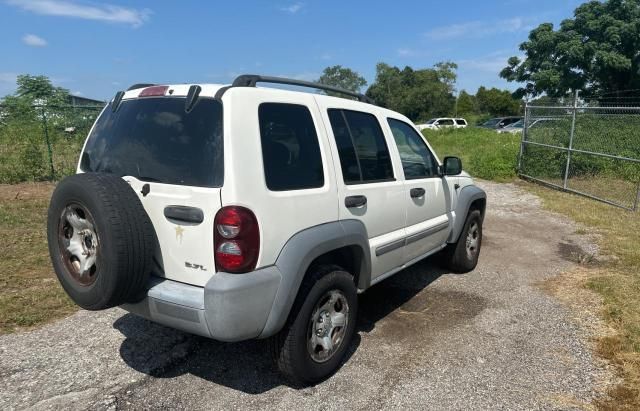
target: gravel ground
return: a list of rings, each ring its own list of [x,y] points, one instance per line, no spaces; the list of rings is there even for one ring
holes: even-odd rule
[[[263,341],[224,344],[155,325],[118,309],[99,312],[83,311],[36,331],[0,336],[0,409],[28,408],[113,409],[167,408],[210,409],[380,409],[559,409],[590,408],[589,403],[604,391],[603,382],[612,378],[591,354],[588,332],[578,326],[570,310],[539,289],[537,283],[572,267],[574,254],[582,250],[593,255],[598,250],[575,233],[575,226],[566,220],[541,210],[539,199],[509,184],[481,183],[489,198],[480,263],[474,272],[462,276],[440,271],[431,261],[421,262],[361,294],[357,335],[348,359],[337,375],[314,387],[299,390],[286,385],[272,367]]]

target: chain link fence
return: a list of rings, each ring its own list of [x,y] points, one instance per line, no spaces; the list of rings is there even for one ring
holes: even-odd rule
[[[78,157],[87,135],[93,123],[104,106],[32,106],[22,107],[0,106],[0,183],[15,183],[25,181],[55,180],[75,172]]]
[[[576,94],[574,99],[549,101],[542,105],[526,105],[521,147],[518,162],[518,171],[521,176],[557,188],[585,196],[630,210],[638,210],[640,206],[640,99],[619,97],[583,99]]]

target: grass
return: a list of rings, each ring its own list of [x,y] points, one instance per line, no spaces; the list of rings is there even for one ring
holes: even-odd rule
[[[479,178],[501,182],[511,181],[516,178],[517,164],[517,155],[520,145],[520,135],[506,134],[498,134],[496,131],[478,128],[471,127],[463,129],[455,129],[439,131],[424,130],[423,134],[441,158],[445,156],[455,156],[460,157],[463,163],[463,168],[472,175]]]
[[[47,246],[45,224],[48,201],[54,185],[47,183],[25,183],[16,185],[0,185],[0,260],[2,264],[3,274],[0,278],[0,334],[11,332],[21,329],[36,326],[64,316],[78,309],[65,294],[54,275],[49,258]]]
[[[523,183],[522,186],[541,197],[546,208],[567,216],[581,225],[589,228],[588,232],[598,234],[600,238],[598,242],[602,255],[609,256],[586,270],[585,286],[602,297],[603,305],[602,314],[607,322],[616,332],[612,335],[602,336],[597,343],[598,354],[616,366],[623,381],[609,392],[610,398],[598,404],[602,409],[640,409],[640,213],[627,211],[582,197],[548,189],[537,185]]]

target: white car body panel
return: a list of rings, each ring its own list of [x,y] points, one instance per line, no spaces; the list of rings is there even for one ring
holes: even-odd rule
[[[420,232],[448,223],[453,225],[456,190],[451,187],[465,178],[437,177],[405,181],[400,159],[387,118],[394,118],[413,125],[409,119],[393,111],[361,102],[328,96],[262,87],[233,87],[223,95],[224,185],[220,188],[201,188],[140,181],[133,177],[123,177],[141,197],[143,184],[149,184],[150,192],[143,202],[156,231],[162,256],[163,273],[157,273],[165,278],[203,287],[215,273],[213,235],[215,214],[222,206],[237,205],[251,209],[257,218],[260,231],[260,251],[256,269],[274,264],[282,248],[293,235],[307,228],[338,220],[355,219],[363,222],[368,232],[371,257],[372,279],[388,275],[412,260],[444,246],[449,233],[447,229],[378,256],[376,249]],[[319,188],[284,191],[269,191],[265,182],[257,107],[264,102],[304,105],[308,108],[314,122],[323,164],[324,186]],[[395,180],[362,184],[343,184],[340,160],[327,112],[331,107],[374,114],[382,128],[390,153]],[[194,227],[171,223],[164,215],[162,210],[169,205],[185,205],[204,210],[204,222]],[[348,209],[344,204],[345,196],[366,195],[367,205]],[[200,97],[213,97],[222,86],[203,84]],[[190,85],[170,85],[171,96],[186,96]],[[424,199],[412,199],[408,192],[415,187],[425,188]],[[141,88],[125,92],[123,100],[138,98]],[[441,164],[429,144],[425,142],[436,161]],[[416,129],[429,128],[419,124]],[[184,263],[196,265],[195,270]]]

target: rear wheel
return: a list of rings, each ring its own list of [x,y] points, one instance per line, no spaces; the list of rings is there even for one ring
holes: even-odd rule
[[[294,384],[307,385],[319,382],[331,375],[338,369],[348,349],[355,332],[357,309],[357,292],[353,278],[350,274],[335,266],[320,266],[313,269],[303,283],[289,319],[282,331],[270,340],[273,356],[280,371]]]
[[[482,215],[480,210],[472,209],[468,214],[462,231],[456,243],[449,244],[443,252],[442,261],[444,266],[454,272],[463,273],[471,271],[477,266],[482,242]]]

